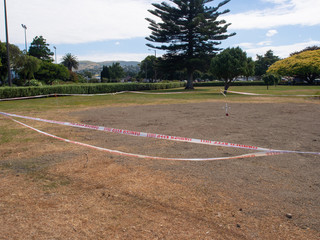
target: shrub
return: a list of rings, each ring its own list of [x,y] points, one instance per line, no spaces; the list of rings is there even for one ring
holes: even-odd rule
[[[61,85],[65,84],[65,82],[59,79],[56,79],[52,81],[51,84],[52,85]]]
[[[32,80],[27,80],[25,84],[25,86],[42,86],[43,84],[39,81],[35,79],[30,79]]]
[[[67,68],[60,64],[54,64],[50,62],[43,61],[41,64],[40,69],[34,74],[36,79],[38,79],[44,81],[48,84],[51,84],[53,80],[58,79],[60,79],[64,81],[67,81],[69,78],[70,77],[69,72]]]
[[[78,73],[72,72],[70,70],[69,75],[70,76],[69,79],[71,81],[77,83],[79,82],[79,78],[77,74]]]
[[[264,74],[262,77],[262,78],[264,82],[267,86],[267,90],[268,88],[268,86],[271,85],[275,85],[279,83],[281,79],[281,77],[279,75],[270,73],[266,73],[268,74]]]
[[[26,87],[6,87],[0,88],[0,99],[8,98],[21,97],[35,96],[39,95],[58,94],[92,94],[111,93],[125,91],[133,91],[154,90],[174,88],[185,86],[183,82],[171,82],[169,83],[112,83],[90,84],[70,84],[62,85],[42,86],[36,87],[32,86]]]

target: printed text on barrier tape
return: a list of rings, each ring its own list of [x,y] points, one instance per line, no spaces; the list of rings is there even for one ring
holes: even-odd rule
[[[264,151],[272,151],[272,149],[263,148],[254,146],[238,144],[209,140],[189,138],[174,136],[152,133],[139,132],[135,131],[120,129],[106,127],[75,123],[57,121],[31,117],[8,113],[0,112],[0,114],[13,117],[21,118],[49,123],[75,127],[102,131],[121,134],[133,136],[145,137],[150,138],[162,139],[174,141],[187,142],[193,143],[210,145],[228,147],[247,149],[253,150]]]
[[[174,141],[186,142],[211,145],[217,146],[228,147],[247,149],[266,152],[294,153],[313,154],[320,155],[320,152],[306,152],[300,151],[280,150],[270,149],[253,146],[230,143],[215,141],[198,139],[188,138],[158,134],[139,132],[127,130],[111,128],[100,126],[89,125],[83,124],[74,123],[49,120],[38,118],[30,117],[8,113],[0,112],[0,114],[7,116],[22,118],[26,119],[39,121],[56,124],[75,127],[83,128],[115,133],[123,134],[133,136],[145,137],[150,138],[162,139]]]
[[[225,160],[240,159],[257,157],[264,156],[278,155],[283,153],[277,152],[263,152],[253,153],[235,156],[229,157],[204,158],[170,158],[160,157],[148,156],[139,154],[127,153],[115,150],[113,150],[83,143],[76,141],[74,141],[56,136],[32,127],[28,125],[16,120],[9,117],[9,118],[17,123],[22,125],[39,133],[48,136],[65,142],[74,144],[86,147],[93,149],[110,153],[123,156],[140,158],[158,160],[179,161],[206,161]]]

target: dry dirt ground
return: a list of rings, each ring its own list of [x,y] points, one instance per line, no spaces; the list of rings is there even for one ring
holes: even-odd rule
[[[1,145],[0,178],[0,239],[320,239],[320,156],[304,154],[290,154],[243,159],[203,162],[183,162],[139,159],[114,155],[62,142],[39,134],[21,126],[4,117],[0,117],[0,126],[15,132],[15,142],[9,141]],[[57,112],[30,112],[25,115],[57,120],[83,123],[139,131],[244,144],[276,149],[294,150],[319,152],[320,134],[320,108],[319,99],[311,102],[285,103],[230,103],[230,117],[225,116],[224,103],[216,102],[183,104],[109,107]],[[238,155],[251,151],[127,136],[55,125],[27,120],[20,120],[40,129],[59,136],[111,149],[154,156],[195,158],[200,157],[220,157]]]

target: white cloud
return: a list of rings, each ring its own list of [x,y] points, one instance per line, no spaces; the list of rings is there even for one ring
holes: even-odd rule
[[[295,25],[310,26],[320,25],[320,17],[319,13],[320,5],[320,1],[318,0],[263,0],[275,4],[274,8],[269,8],[262,10],[256,10],[244,12],[236,14],[229,14],[224,17],[226,21],[232,23],[229,29],[266,29],[281,26]]]
[[[148,53],[100,53],[98,54],[78,55],[77,56],[78,60],[88,60],[97,62],[106,61],[119,61],[123,60],[128,61],[141,61],[148,56]],[[63,56],[58,56],[58,60],[59,58],[61,60]]]
[[[267,37],[271,37],[277,34],[279,32],[276,30],[269,30],[266,34]]]
[[[270,46],[272,43],[272,41],[263,41],[256,44],[259,46]]]
[[[250,48],[244,48],[244,52],[245,50],[249,56],[254,57],[255,57],[257,53],[259,55],[263,55],[269,50],[273,50],[274,54],[282,58],[284,58],[288,57],[291,53],[302,50],[307,47],[309,46],[320,45],[320,41],[309,40],[309,41],[298,43],[287,45],[276,46],[268,45],[267,46],[263,45],[255,44],[257,45],[252,44]]]
[[[150,32],[145,16],[155,19],[147,10],[152,8],[151,3],[164,1],[169,2],[165,0],[73,0],[12,0],[7,1],[9,32],[9,39],[12,44],[24,44],[24,30],[20,24],[24,24],[28,27],[27,32],[28,43],[29,45],[34,37],[42,35],[50,45],[63,44],[85,43],[109,40],[115,40],[113,47],[121,50],[121,39],[127,39],[147,36]],[[276,27],[281,26],[296,25],[309,26],[320,25],[320,16],[318,12],[320,8],[320,0],[255,0],[273,3],[275,7],[262,10],[253,11],[249,11],[237,14],[229,14],[222,17],[232,24],[229,29],[266,29],[268,38],[277,34]],[[307,46],[320,44],[320,42],[312,41],[285,46],[272,46],[274,42],[268,41],[262,41],[258,43],[251,43],[252,39],[238,45],[246,50],[254,56],[257,54],[264,54],[267,50],[272,49],[282,57],[287,57],[289,53],[302,49]],[[100,53],[96,54],[100,49],[91,54],[83,55],[75,52],[79,60],[85,60],[87,59],[96,61],[113,60],[135,60],[139,61],[145,58],[149,54],[145,53],[111,54]],[[3,21],[4,17],[3,3],[0,6],[0,40],[5,42],[5,37]],[[86,51],[78,51],[82,53]]]
[[[246,48],[247,49],[252,48],[256,45],[254,43],[246,42],[242,43],[236,45],[242,48]]]
[[[280,4],[285,5],[283,4],[289,3],[287,2],[291,0],[262,0],[262,2],[268,2],[276,4]]]
[[[28,28],[27,31],[28,43],[30,43],[35,36],[43,35],[49,44],[74,43],[79,43],[95,41],[100,41],[112,39],[124,39],[136,37],[143,37],[149,35],[148,22],[144,19],[150,14],[147,10],[151,8],[151,0],[122,0],[118,1],[110,0],[39,0],[12,0],[7,2],[10,43],[24,43],[24,33],[21,24],[25,24]],[[0,4],[0,18],[4,20],[3,13],[3,6]],[[2,41],[4,41],[4,32],[0,36]]]

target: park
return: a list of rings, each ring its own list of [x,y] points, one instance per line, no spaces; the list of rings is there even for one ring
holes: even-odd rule
[[[120,52],[113,56],[120,61],[77,61],[77,56],[69,52],[62,56],[62,61],[58,63],[56,45],[51,51],[46,38],[41,35],[47,29],[35,32],[29,49],[27,45],[27,27],[24,23],[25,49],[9,42],[6,4],[4,0],[6,41],[0,44],[0,239],[235,239],[320,239],[320,152],[319,148],[320,136],[320,48],[317,41],[290,45],[285,56],[277,56],[273,49],[281,52],[282,46],[274,48],[271,40],[285,33],[271,25],[267,30],[263,19],[264,30],[254,35],[240,31],[239,37],[249,37],[256,45],[237,38],[236,45],[227,40],[237,36],[232,24],[244,23],[235,19],[225,7],[231,0],[222,1],[216,5],[212,0],[188,1],[170,0],[156,3],[144,2],[145,14],[142,20],[148,24],[149,36],[143,35],[145,50],[153,53],[138,61],[121,61]],[[114,18],[111,27],[105,22],[95,21],[94,26],[102,26],[100,32],[111,36],[121,25],[134,32],[135,23],[119,24]],[[94,8],[81,15],[82,26],[92,18],[98,6],[103,6],[103,17],[109,17],[111,2],[93,1]],[[58,50],[65,45],[71,52],[75,45],[88,43],[71,41],[72,31],[78,31],[75,21],[67,35],[62,36]],[[131,55],[136,41],[129,34],[123,39],[113,39],[113,51],[128,43]],[[270,13],[270,5],[287,6],[290,14],[296,3],[285,1],[258,1]],[[91,41],[99,44],[100,48],[90,52],[97,56],[105,49],[105,40],[93,35]],[[143,1],[120,1],[120,6],[140,6],[133,9],[138,12]],[[243,11],[252,17],[252,12],[245,10],[235,1],[238,11]],[[88,36],[92,25],[81,32],[82,37]],[[76,2],[79,11],[85,8],[84,2]],[[131,9],[137,19],[142,16]],[[32,27],[41,25],[38,19]],[[221,45],[223,40],[228,46]]]
[[[5,116],[1,116],[1,161],[0,165],[1,189],[1,235],[12,239],[31,238],[41,239],[50,236],[56,239],[76,238],[81,239],[232,239],[317,239],[319,235],[319,155],[294,153],[214,161],[173,161],[123,156],[65,142],[45,136],[18,124]],[[57,97],[1,102],[0,107],[3,112],[58,121],[71,122],[85,125],[109,127],[133,131],[211,140],[265,148],[311,152],[319,152],[319,96],[320,87],[298,86],[255,87],[231,87],[235,91],[269,95],[241,95],[229,93],[224,97],[219,87],[202,87],[190,92],[182,88],[167,90],[147,91],[152,94],[123,93],[118,95]],[[13,118],[28,125],[59,137],[103,148],[129,153],[168,158],[196,158],[229,157],[255,152],[252,150],[170,141],[164,139],[142,138],[127,134],[109,133],[24,119]],[[225,116],[225,101],[229,106],[229,116]]]

